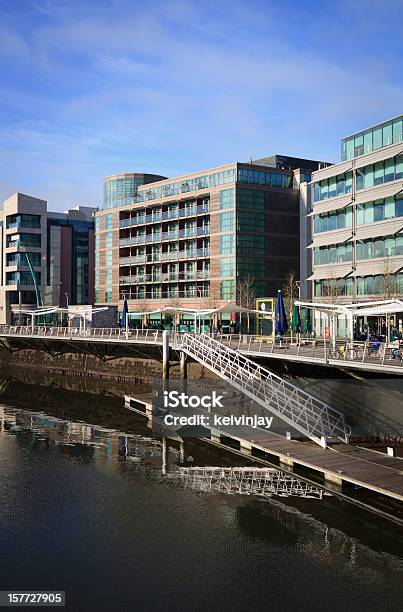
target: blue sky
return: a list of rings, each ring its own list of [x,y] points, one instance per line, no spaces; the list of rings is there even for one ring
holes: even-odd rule
[[[173,176],[222,164],[276,153],[339,161],[339,138],[403,111],[403,0],[363,0],[326,2],[254,0],[244,1],[177,0],[145,2],[133,0],[0,0],[0,200],[17,190],[47,199],[51,207],[59,210],[76,204],[95,205],[101,201],[103,175],[127,171],[147,171]]]

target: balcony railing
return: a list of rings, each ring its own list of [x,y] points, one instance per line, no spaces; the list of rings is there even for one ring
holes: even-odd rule
[[[120,257],[119,262],[120,266],[135,265],[149,263],[158,263],[164,261],[169,261],[185,260],[195,258],[209,257],[210,253],[209,248],[205,249],[182,250],[173,252],[164,252],[156,254],[149,254],[138,256],[134,256]]]
[[[171,273],[162,273],[158,275],[154,274],[131,275],[125,276],[120,276],[119,280],[121,284],[137,284],[150,283],[175,282],[201,280],[209,280],[210,276],[210,271],[206,270],[196,270],[198,271]]]
[[[171,220],[210,213],[209,212],[209,206],[194,206],[192,207],[179,209],[172,211],[166,211],[162,212],[158,215],[146,215],[135,217],[128,219],[124,219],[120,221],[120,228],[125,228],[133,226],[154,223],[159,223],[162,221]]]
[[[210,232],[210,226],[200,226],[200,227],[189,229],[184,229],[168,232],[164,232],[156,234],[143,234],[140,236],[135,236],[127,238],[120,238],[120,246],[154,243],[158,242],[190,238],[194,238],[200,236],[207,236]]]

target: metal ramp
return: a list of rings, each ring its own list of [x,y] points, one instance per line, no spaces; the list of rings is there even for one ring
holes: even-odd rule
[[[250,360],[237,351],[226,346],[208,335],[186,334],[176,334],[172,343],[174,348],[183,351],[266,409],[292,427],[324,448],[326,448],[328,438],[337,437],[347,443],[350,433],[350,428],[346,425],[343,414],[325,403],[265,368]]]

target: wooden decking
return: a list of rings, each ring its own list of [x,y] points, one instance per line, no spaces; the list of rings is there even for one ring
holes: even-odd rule
[[[245,441],[255,448],[294,463],[323,473],[340,480],[351,483],[386,496],[403,501],[403,459],[389,457],[380,453],[343,443],[334,444],[325,449],[308,442],[285,439],[281,436],[263,431],[246,427],[229,427],[220,433],[224,436],[229,436],[240,441]]]
[[[271,433],[262,429],[256,429],[245,426],[227,426],[223,428],[213,428],[211,435],[215,437],[230,438],[239,442],[241,449],[249,447],[279,458],[281,462],[302,466],[323,474],[328,481],[343,481],[403,502],[403,459],[388,456],[382,453],[340,442],[336,442],[324,449],[310,442],[295,440],[289,440],[277,434]],[[138,401],[148,404],[151,411],[152,395],[148,394],[140,397],[125,397],[126,405]],[[163,429],[162,420],[153,416],[153,420]],[[173,438],[178,439],[177,433],[172,429]],[[166,430],[166,435],[170,438],[170,431]]]

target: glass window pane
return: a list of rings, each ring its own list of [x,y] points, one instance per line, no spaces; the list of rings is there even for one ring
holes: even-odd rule
[[[351,171],[346,173],[346,178],[345,193],[351,193],[352,189],[352,173]]]
[[[393,140],[392,131],[392,123],[390,123],[386,125],[382,128],[383,133],[382,137],[383,141],[383,146],[387,146],[392,144]]]
[[[337,229],[337,220],[336,215],[335,213],[331,213],[329,216],[329,225],[328,229],[329,231]]]
[[[327,179],[320,181],[320,199],[322,200],[327,198],[328,196],[328,183]]]
[[[356,256],[358,260],[364,259],[365,255],[364,242],[362,241],[357,241],[356,246]]]
[[[395,255],[399,255],[399,256],[403,254],[403,235],[399,235],[396,237],[395,244]]]
[[[352,218],[353,216],[352,207],[348,207],[346,213],[346,228],[351,228],[352,226]]]
[[[403,216],[403,198],[399,198],[401,199],[397,199],[395,203],[395,216],[398,217]]]
[[[394,160],[395,159],[391,158],[386,160],[385,161],[384,180],[386,182],[394,180],[395,167]]]
[[[383,183],[384,181],[384,166],[383,161],[382,161],[375,163],[374,178],[374,185],[378,185]]]
[[[362,168],[358,168],[356,172],[356,189],[358,190],[363,189],[364,185],[364,169]]]
[[[353,137],[344,142],[346,143],[346,146],[345,151],[346,157],[344,158],[348,160],[353,158],[354,156],[354,137]]]
[[[372,164],[365,167],[364,186],[366,188],[372,187],[374,183],[373,165]]]
[[[365,210],[365,205],[363,204],[359,204],[357,205],[356,214],[356,219],[357,225],[360,225],[365,223],[365,214],[364,216]]]
[[[345,228],[346,224],[346,214],[345,210],[342,209],[337,212],[337,229],[340,229]]]
[[[396,163],[395,172],[395,180],[403,178],[403,155],[400,155],[396,157],[395,165]]]
[[[364,153],[366,154],[372,151],[372,131],[370,131],[364,134]]]
[[[362,134],[357,136],[356,136],[354,140],[354,157],[361,155],[364,153],[364,139]]]
[[[393,142],[396,143],[401,142],[403,139],[403,119],[399,119],[393,122]]]
[[[329,178],[328,185],[328,197],[334,197],[337,195],[336,186],[336,177],[331,177],[333,178]]]
[[[395,252],[395,239],[391,237],[387,237],[385,240],[385,256],[394,256]]]
[[[374,205],[374,221],[382,221],[384,218],[384,206],[383,201],[379,202],[378,200]]]
[[[375,251],[374,256],[377,257],[383,257],[384,255],[384,240],[382,239],[376,239],[375,242]]]
[[[378,128],[373,130],[373,148],[374,150],[378,149],[382,147],[382,128]]]
[[[373,202],[369,202],[364,205],[364,212],[365,224],[371,223],[374,222],[374,207]]]
[[[395,201],[393,197],[389,197],[384,200],[384,215],[385,219],[391,218],[395,217]]]

